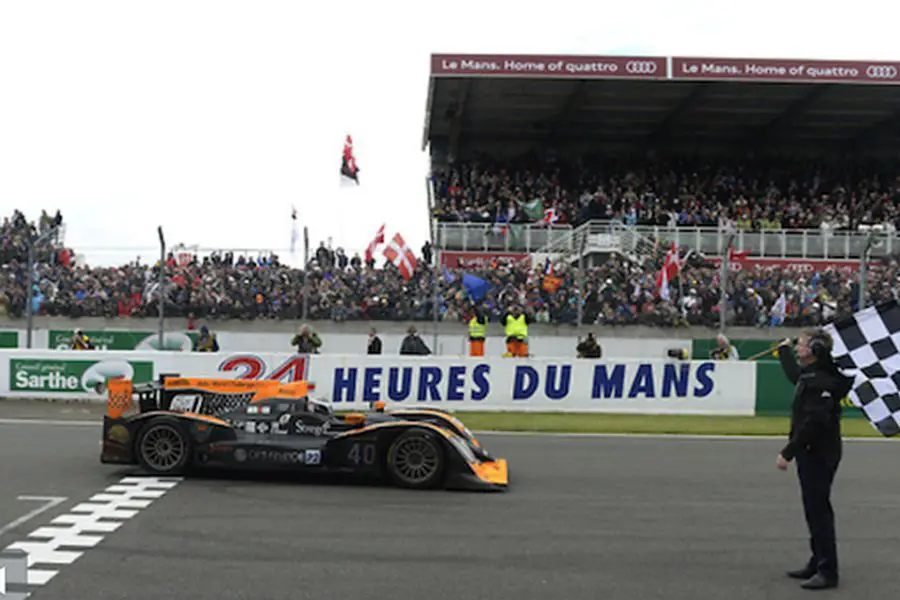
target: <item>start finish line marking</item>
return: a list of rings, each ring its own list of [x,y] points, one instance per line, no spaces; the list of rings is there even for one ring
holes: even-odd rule
[[[35,587],[44,585],[56,576],[63,566],[72,564],[88,550],[100,544],[107,535],[115,531],[126,521],[133,518],[153,502],[178,485],[183,478],[137,477],[126,477],[73,508],[68,512],[53,519],[48,526],[39,527],[23,539],[8,546],[0,552],[0,567],[26,557],[27,565],[24,581],[17,581],[12,578],[10,567],[5,569],[6,583],[9,590],[3,599],[17,600],[27,598]],[[66,498],[32,497],[20,497],[20,499],[41,499],[50,503],[5,527],[6,531],[61,503]]]

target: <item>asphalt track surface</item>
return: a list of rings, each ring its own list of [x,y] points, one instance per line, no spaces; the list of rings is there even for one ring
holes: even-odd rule
[[[512,487],[507,493],[417,492],[345,482],[272,480],[219,477],[185,480],[146,507],[32,593],[30,599],[156,600],[161,597],[202,599],[263,598],[271,599],[340,598],[391,600],[456,599],[640,598],[644,599],[801,598],[809,594],[782,573],[803,563],[808,549],[795,473],[777,471],[774,463],[781,441],[579,437],[527,435],[482,435],[489,450],[510,460]],[[63,501],[0,535],[0,549],[18,541],[129,474],[127,470],[99,465],[99,429],[78,423],[94,416],[64,405],[25,405],[0,402],[0,529],[41,505],[18,496],[63,497]],[[848,597],[887,597],[900,589],[896,579],[900,448],[896,443],[848,442],[835,493],[843,581],[839,593]]]

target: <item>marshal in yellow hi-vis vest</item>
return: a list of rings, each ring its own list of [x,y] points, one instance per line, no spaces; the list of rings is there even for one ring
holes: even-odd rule
[[[529,318],[524,314],[507,313],[502,320],[505,331],[507,347],[507,351],[506,356],[517,357],[528,357],[528,330]]]
[[[478,315],[473,315],[468,322],[469,334],[470,356],[477,357],[484,356],[487,325],[486,319]]]

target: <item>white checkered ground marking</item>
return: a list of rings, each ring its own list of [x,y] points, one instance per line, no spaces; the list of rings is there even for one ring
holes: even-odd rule
[[[48,526],[40,527],[28,535],[25,540],[9,545],[5,550],[19,550],[28,553],[27,582],[29,586],[42,586],[58,574],[61,566],[72,564],[88,549],[95,547],[104,539],[105,535],[116,531],[125,521],[134,517],[143,509],[175,487],[183,479],[177,478],[143,477],[125,477],[120,481],[72,508],[69,512],[53,519]]]

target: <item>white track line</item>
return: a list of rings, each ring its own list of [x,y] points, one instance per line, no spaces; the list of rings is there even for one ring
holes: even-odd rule
[[[46,526],[40,527],[29,534],[25,539],[9,545],[0,554],[16,550],[27,553],[27,584],[32,594],[34,587],[44,585],[57,575],[62,566],[72,564],[88,550],[100,544],[106,535],[115,531],[127,520],[133,518],[143,509],[176,486],[182,478],[125,477],[116,484],[109,486],[101,493],[96,494],[86,501],[72,508],[70,512],[56,517]]]
[[[734,435],[712,434],[662,434],[640,433],[576,433],[552,432],[502,431],[486,431],[473,431],[475,435],[523,437],[549,437],[572,438],[613,438],[695,440],[725,440],[746,441],[751,440],[760,441],[787,440],[787,432],[783,435]],[[843,437],[843,441],[862,442],[881,442],[900,441],[900,438],[870,437]]]
[[[64,502],[68,498],[64,497],[32,496],[19,496],[17,500],[24,501],[36,501],[43,502],[44,505],[30,511],[21,517],[0,528],[0,536],[23,524],[42,513]]]

